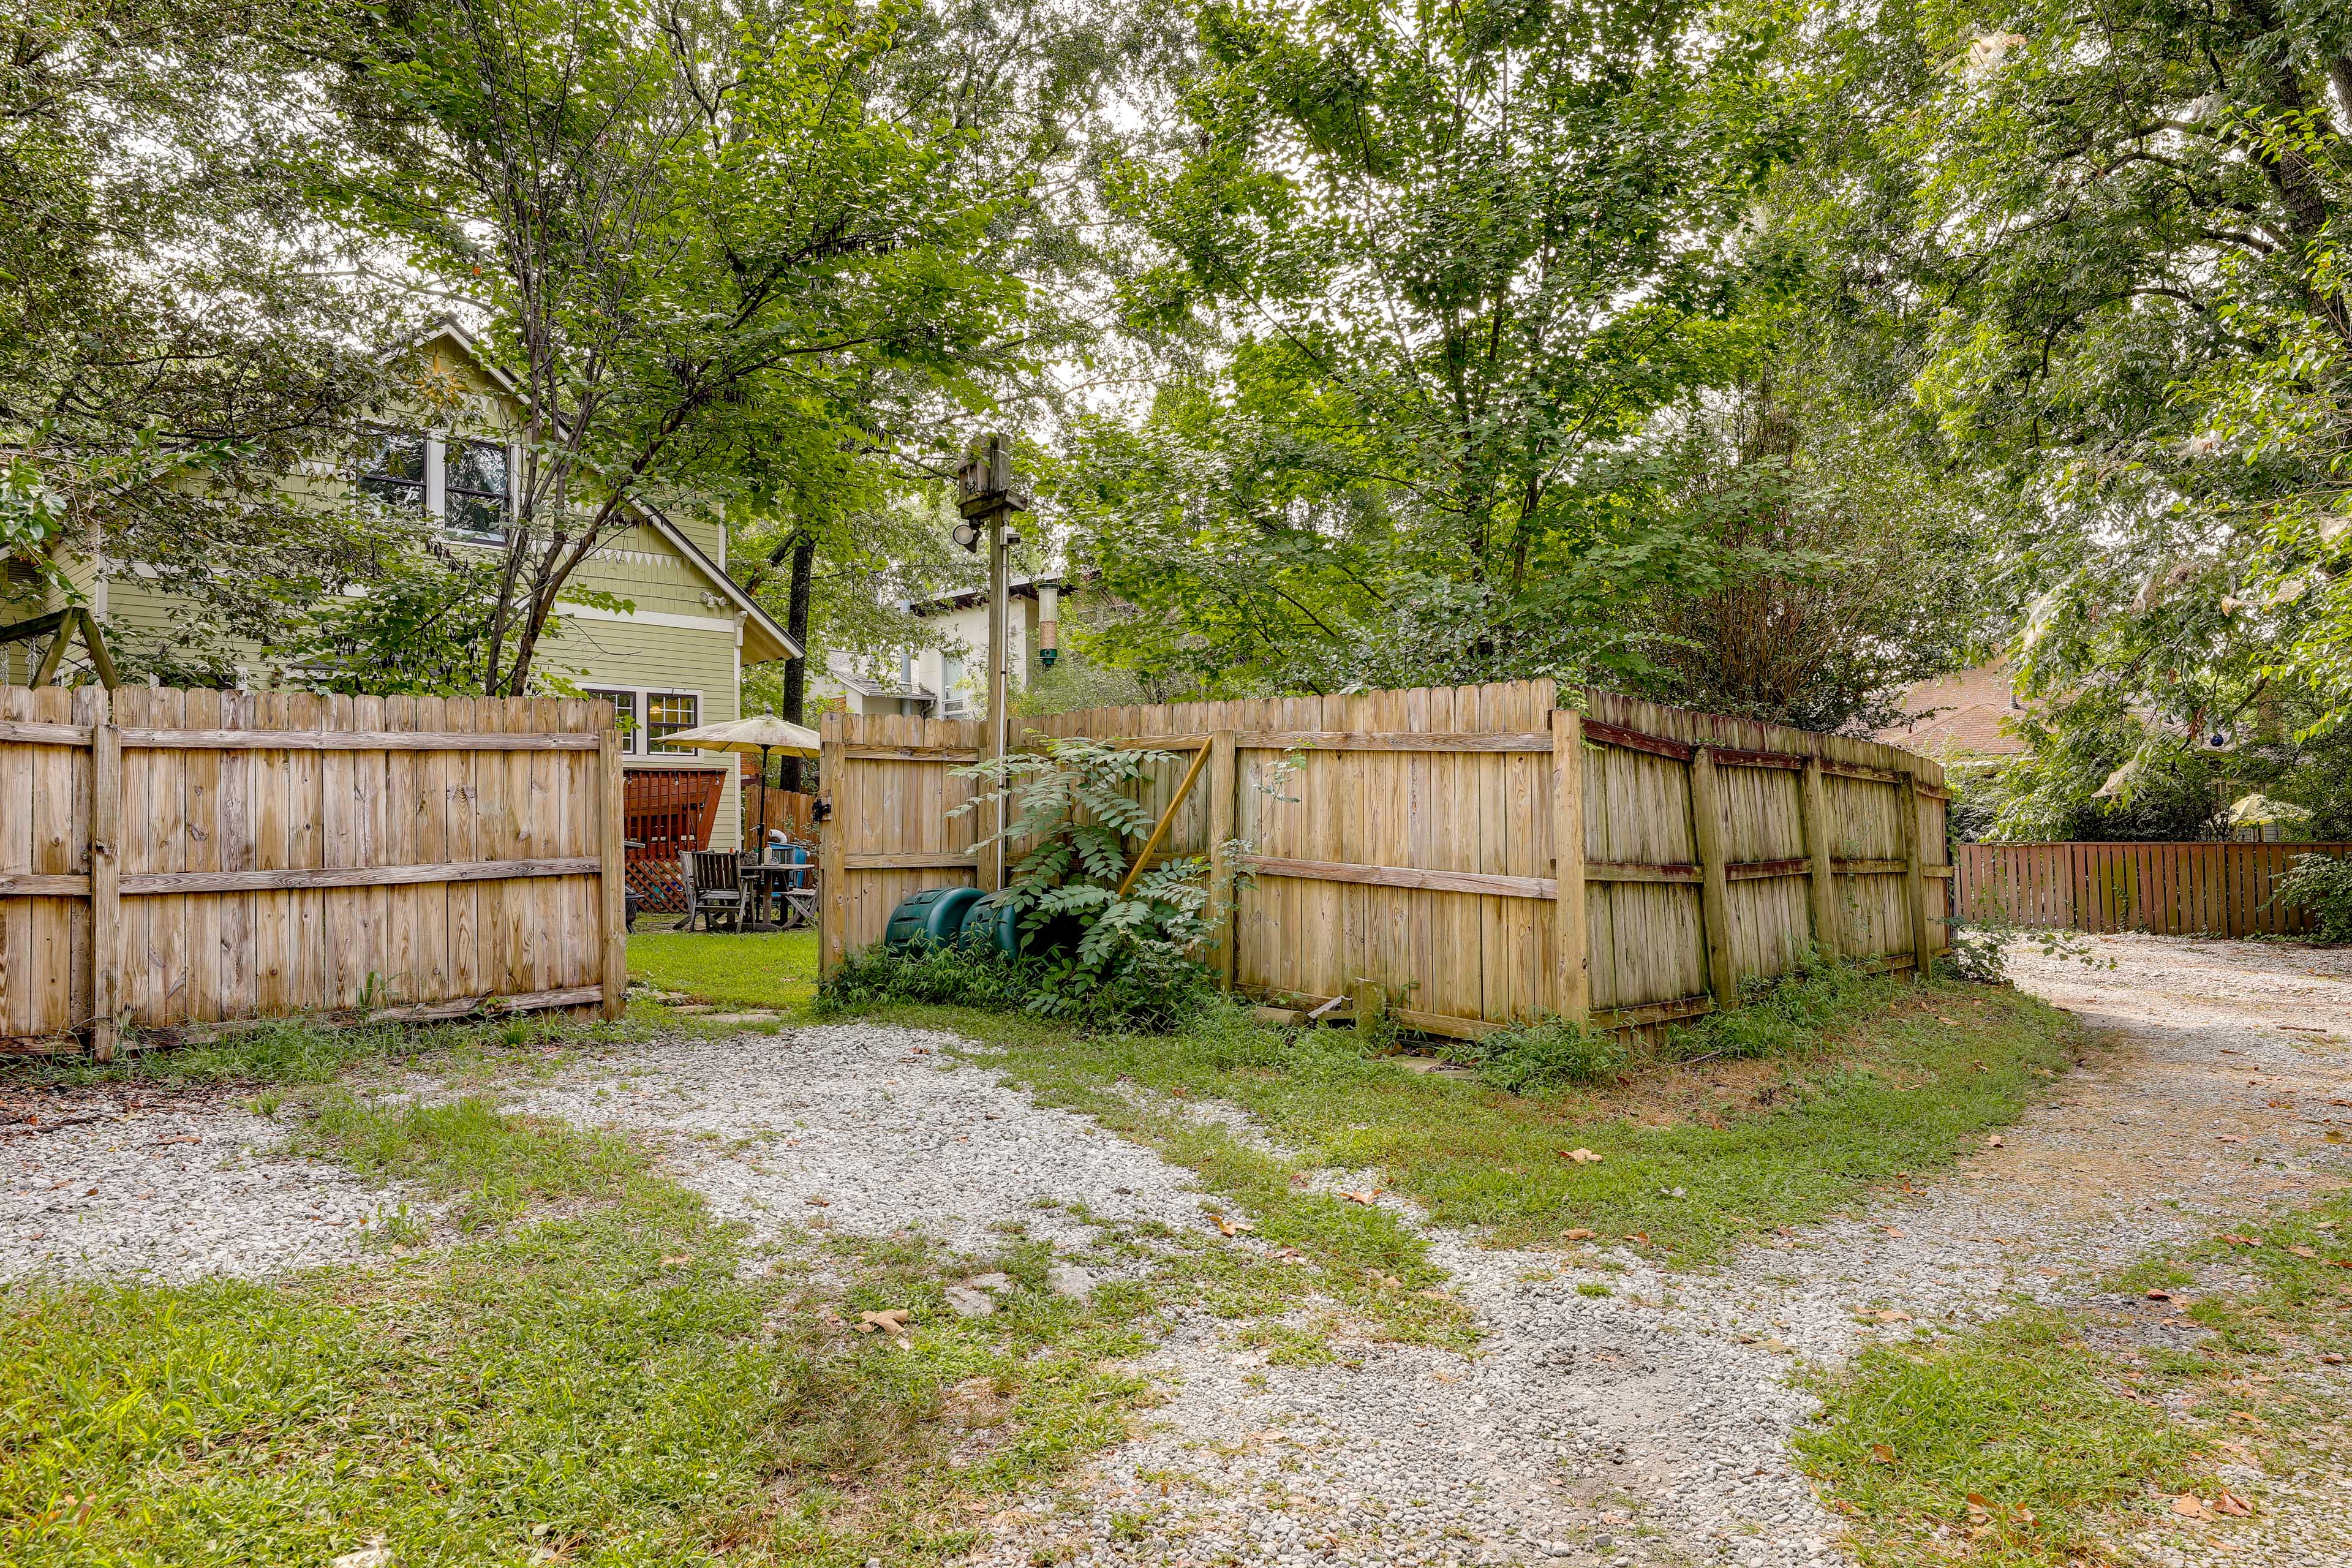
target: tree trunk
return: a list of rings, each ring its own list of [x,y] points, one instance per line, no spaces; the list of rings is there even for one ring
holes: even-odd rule
[[[802,530],[793,541],[786,630],[795,645],[804,648],[807,637],[815,540],[811,532]],[[793,724],[804,723],[806,677],[805,655],[791,658],[786,663],[783,679],[782,717]],[[781,760],[781,782],[786,791],[798,791],[803,787],[803,758],[788,754]]]

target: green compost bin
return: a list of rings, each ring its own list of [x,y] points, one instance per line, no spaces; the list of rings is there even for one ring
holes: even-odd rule
[[[885,947],[893,952],[925,944],[944,946],[961,938],[968,914],[985,896],[978,889],[961,887],[921,890],[902,900],[893,911],[886,926]]]
[[[899,902],[886,926],[885,947],[891,951],[904,951],[919,944],[948,945],[952,942],[973,946],[991,945],[1008,957],[1017,956],[1028,947],[1048,952],[1075,942],[1079,933],[1075,921],[1055,921],[1041,934],[1024,936],[1020,912],[1011,905],[989,904],[981,889],[966,888],[924,889]]]

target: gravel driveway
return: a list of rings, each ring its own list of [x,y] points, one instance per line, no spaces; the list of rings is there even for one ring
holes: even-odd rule
[[[2092,944],[2113,970],[2028,959],[2019,983],[2110,1033],[2111,1048],[1957,1174],[1860,1218],[1773,1240],[1713,1273],[1578,1272],[1555,1255],[1482,1248],[1449,1232],[1430,1238],[1489,1336],[1475,1356],[1372,1343],[1343,1347],[1355,1366],[1272,1367],[1180,1303],[1150,1363],[1174,1391],[1135,1437],[1055,1489],[1003,1511],[973,1563],[1508,1563],[1805,1565],[1835,1560],[1841,1531],[1790,1468],[1787,1436],[1809,1407],[1788,1380],[1798,1362],[1834,1363],[1883,1330],[1857,1320],[1890,1308],[1920,1319],[1984,1318],[2016,1294],[2081,1301],[2107,1268],[2211,1232],[2213,1216],[2344,1184],[2352,1163],[2326,1135],[2352,1126],[2352,952],[2116,937]],[[670,1171],[764,1237],[826,1228],[875,1237],[916,1231],[984,1254],[1012,1230],[1076,1249],[1093,1232],[1059,1205],[1078,1200],[1098,1215],[1197,1228],[1205,1222],[1190,1174],[1067,1112],[1039,1108],[935,1034],[852,1025],[621,1048],[510,1092],[514,1107],[657,1135]],[[226,1101],[143,1107],[91,1100],[107,1120],[0,1144],[16,1165],[0,1204],[0,1274],[263,1272],[348,1256],[358,1221],[385,1201],[328,1167],[269,1158],[276,1131]],[[2270,1490],[2263,1519],[2232,1532],[2228,1552],[2169,1532],[2138,1543],[2158,1563],[2352,1564],[2352,1492],[2319,1477]]]

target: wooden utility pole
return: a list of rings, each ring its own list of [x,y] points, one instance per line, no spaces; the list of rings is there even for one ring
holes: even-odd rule
[[[987,710],[981,751],[983,759],[1003,756],[1009,744],[1009,691],[1010,660],[1008,551],[1016,541],[1010,528],[1011,513],[1027,510],[1027,499],[1012,490],[1011,446],[1002,435],[991,435],[974,443],[970,458],[958,472],[960,512],[965,524],[957,531],[959,542],[976,550],[984,537],[989,566]],[[994,840],[977,869],[980,885],[986,890],[1000,890],[1004,881],[1003,803],[998,800],[987,828]]]

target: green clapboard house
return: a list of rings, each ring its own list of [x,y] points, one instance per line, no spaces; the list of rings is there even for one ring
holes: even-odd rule
[[[663,736],[698,725],[737,718],[743,667],[793,658],[800,651],[786,633],[727,572],[727,538],[719,524],[674,520],[639,506],[629,529],[610,540],[573,578],[573,584],[628,601],[627,612],[566,604],[562,628],[541,644],[534,667],[615,703],[625,733],[625,766],[633,773],[700,771],[704,789],[680,778],[675,790],[632,783],[631,797],[670,795],[711,801],[711,846],[740,843],[739,790],[720,784],[739,765],[733,755],[666,745]],[[499,548],[519,465],[509,439],[526,425],[513,385],[459,328],[446,324],[411,350],[417,374],[458,394],[435,401],[464,410],[437,426],[386,429],[376,456],[355,478],[392,504],[415,510],[419,526],[437,528],[460,545]],[[142,578],[135,563],[97,563],[82,555],[59,562],[78,595],[115,641],[144,640],[169,628],[170,600]],[[20,574],[0,588],[0,624],[28,618],[66,603],[54,592],[43,599]],[[24,682],[41,654],[39,644],[0,645],[0,680]],[[256,687],[270,684],[270,673],[257,664],[244,675]]]

